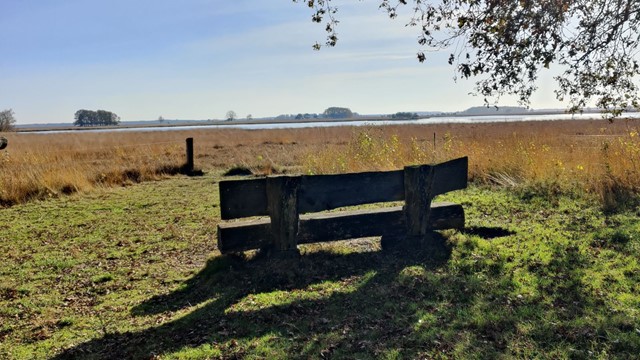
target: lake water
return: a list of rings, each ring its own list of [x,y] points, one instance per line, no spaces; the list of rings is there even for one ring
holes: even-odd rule
[[[439,124],[458,123],[462,124],[475,123],[489,123],[535,121],[572,120],[594,120],[603,119],[600,114],[594,113],[592,114],[583,114],[519,115],[491,116],[467,116],[437,117],[415,120],[390,120],[336,121],[301,122],[240,124],[225,123],[210,125],[169,126],[155,127],[130,128],[91,129],[81,130],[82,133],[111,132],[142,132],[210,129],[245,129],[250,130],[273,129],[288,129],[322,127],[355,126],[379,126],[392,125],[415,124],[423,125],[428,124]],[[77,130],[51,130],[49,131],[34,131],[28,133],[35,134],[56,134],[81,132]],[[625,118],[640,118],[640,113],[629,113],[624,115]]]

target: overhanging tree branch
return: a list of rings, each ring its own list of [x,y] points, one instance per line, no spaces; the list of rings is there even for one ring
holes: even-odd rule
[[[591,104],[595,104],[602,109],[616,115],[628,107],[638,107],[640,100],[638,96],[638,55],[640,40],[640,0],[548,0],[526,1],[482,0],[378,0],[379,8],[391,18],[397,18],[401,6],[412,6],[413,12],[405,25],[416,27],[419,33],[417,42],[422,49],[416,54],[420,62],[426,61],[429,51],[450,51],[449,62],[454,68],[455,77],[476,78],[476,93],[484,97],[487,104],[505,94],[516,95],[522,104],[527,105],[536,87],[536,82],[541,71],[555,64],[563,72],[556,78],[558,85],[557,98],[569,102],[569,111],[580,111]],[[322,23],[326,18],[327,46],[335,46],[338,40],[336,29],[338,22],[336,18],[337,8],[331,0],[311,0],[304,3],[313,10],[312,21]]]

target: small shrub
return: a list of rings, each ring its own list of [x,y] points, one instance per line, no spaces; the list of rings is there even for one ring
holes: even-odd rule
[[[596,186],[595,190],[601,205],[603,211],[610,214],[626,210],[634,206],[638,201],[638,196],[636,191],[622,180],[609,176],[602,179]]]
[[[516,188],[516,192],[523,201],[531,202],[540,201],[545,201],[550,205],[557,206],[560,197],[568,192],[558,181],[542,181],[540,182],[530,182],[522,185]]]
[[[222,175],[225,176],[246,176],[253,175],[253,172],[247,166],[241,165],[236,165],[228,170]]]

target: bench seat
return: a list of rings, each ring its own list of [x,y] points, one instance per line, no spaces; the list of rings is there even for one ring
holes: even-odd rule
[[[334,241],[374,236],[396,235],[401,234],[406,230],[404,210],[402,206],[381,208],[360,210],[305,214],[300,215],[299,231],[297,236],[299,244]],[[262,248],[271,244],[271,229],[270,218],[265,217],[259,219],[225,222],[218,225],[218,248],[223,253],[237,252]],[[464,211],[461,205],[448,202],[441,202],[431,204],[430,225],[433,230],[440,230],[454,228],[459,229],[465,227]]]

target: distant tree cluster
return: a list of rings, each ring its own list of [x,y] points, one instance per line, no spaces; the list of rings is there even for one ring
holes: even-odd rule
[[[323,116],[326,118],[333,119],[341,119],[352,118],[354,115],[352,111],[348,108],[338,107],[329,107],[323,112]]]
[[[82,109],[83,110],[79,110],[75,113],[75,117],[74,126],[106,126],[119,125],[120,121],[120,117],[113,113],[108,111],[103,110],[99,110],[95,111]]]
[[[237,117],[237,115],[235,111],[231,110],[226,113],[226,121],[232,121],[236,119]]]
[[[282,114],[274,118],[277,120],[293,120],[316,119],[345,119],[359,117],[360,115],[356,112],[352,112],[349,108],[339,107],[328,107],[322,114],[314,113]]]
[[[297,114],[282,114],[275,117],[275,119],[280,120],[292,120],[311,119],[315,119],[322,118],[322,114],[312,113],[299,113]]]
[[[312,119],[312,118],[316,119],[320,116],[319,115],[314,113],[315,114],[306,113],[304,114],[300,113],[295,116],[296,121],[297,120],[308,119]]]
[[[13,131],[14,129],[14,125],[16,121],[13,110],[12,109],[8,109],[6,110],[0,111],[0,132],[4,132]]]
[[[394,119],[418,119],[419,117],[420,116],[416,113],[406,112],[398,112],[396,113],[391,115],[391,118]]]

